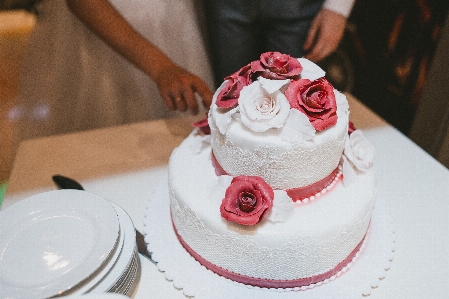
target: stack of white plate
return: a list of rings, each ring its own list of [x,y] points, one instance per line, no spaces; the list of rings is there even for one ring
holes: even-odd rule
[[[131,219],[120,207],[94,194],[76,190],[59,190],[39,194],[23,200],[0,212],[0,298],[16,299],[23,298],[46,298],[76,294],[109,292],[127,295],[132,291],[140,277],[140,262],[136,247],[135,229]]]

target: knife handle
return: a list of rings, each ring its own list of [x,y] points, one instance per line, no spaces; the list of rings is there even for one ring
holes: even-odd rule
[[[55,184],[61,189],[69,189],[84,190],[84,189],[81,185],[81,184],[74,180],[70,178],[60,175],[53,175],[52,178]]]

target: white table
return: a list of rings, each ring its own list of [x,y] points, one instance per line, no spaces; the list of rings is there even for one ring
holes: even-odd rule
[[[352,97],[348,96],[351,109],[351,119],[359,129],[363,129],[367,137],[376,147],[375,165],[377,180],[377,195],[386,199],[388,209],[394,221],[396,233],[396,251],[392,265],[385,278],[371,294],[371,298],[448,298],[449,290],[449,171],[407,138],[374,114]],[[168,159],[172,150],[190,133],[193,117],[142,123],[25,141],[20,145],[9,182],[2,209],[30,195],[56,189],[51,178],[53,174],[62,174],[73,178],[82,183],[86,190],[108,199],[124,208],[130,215],[137,229],[142,230],[145,204],[153,190],[166,175]],[[182,291],[176,289],[153,264],[142,257],[142,277],[134,298],[184,298]]]

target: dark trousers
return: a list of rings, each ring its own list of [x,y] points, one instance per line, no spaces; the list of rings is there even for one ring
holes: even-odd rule
[[[219,86],[225,77],[233,73],[251,61],[259,59],[261,53],[269,51],[277,51],[298,58],[304,55],[303,47],[311,22],[321,7],[324,0],[205,0],[204,5],[208,29],[210,51],[214,75],[215,85]]]

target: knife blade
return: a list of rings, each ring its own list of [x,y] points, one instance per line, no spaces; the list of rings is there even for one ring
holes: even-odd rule
[[[79,183],[75,180],[71,178],[61,175],[57,174],[59,175],[56,175],[52,176],[52,178],[57,187],[61,189],[68,189],[83,190],[84,192],[84,189],[80,183]],[[154,264],[156,265],[158,263],[152,259],[151,255],[152,254],[148,251],[146,243],[144,239],[144,235],[139,231],[135,228],[136,236],[136,243],[138,250],[138,252],[144,256],[148,259]]]

